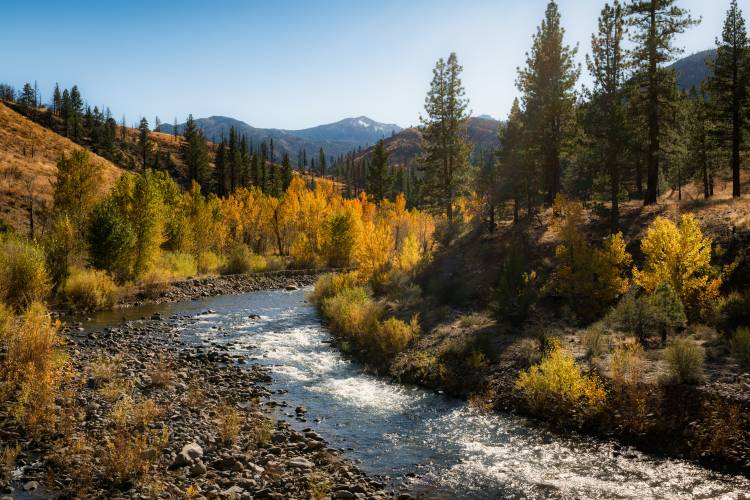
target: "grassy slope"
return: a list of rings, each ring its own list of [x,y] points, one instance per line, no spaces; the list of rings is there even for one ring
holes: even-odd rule
[[[28,210],[31,192],[35,196],[35,213],[51,203],[52,187],[56,174],[56,164],[61,155],[82,148],[71,141],[33,122],[0,103],[0,217],[19,231],[27,232],[29,227]],[[93,161],[101,166],[103,171],[102,189],[107,190],[124,171],[107,160],[92,154]]]

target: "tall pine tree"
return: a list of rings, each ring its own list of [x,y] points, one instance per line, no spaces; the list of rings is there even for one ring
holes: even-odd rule
[[[624,97],[623,92],[625,73],[625,60],[626,54],[622,47],[624,31],[624,13],[619,1],[615,0],[613,5],[605,4],[598,21],[598,32],[592,35],[591,45],[592,49],[592,56],[587,58],[587,65],[593,79],[593,85],[587,123],[588,132],[593,136],[598,147],[598,158],[609,176],[611,208],[610,226],[613,233],[618,230],[619,220],[619,202],[621,171],[620,158],[625,140],[624,133]]]
[[[386,150],[384,140],[380,139],[376,145],[374,150],[367,174],[367,181],[368,185],[367,189],[376,201],[379,202],[388,197],[391,191],[392,180],[388,170],[388,151]]]
[[[659,179],[659,162],[665,151],[661,142],[664,122],[668,117],[665,105],[673,92],[674,82],[674,72],[662,67],[683,51],[674,46],[674,37],[699,22],[691,17],[688,11],[676,5],[676,0],[632,0],[627,9],[628,23],[633,28],[632,39],[636,46],[632,53],[632,62],[637,71],[637,77],[646,95],[645,109],[648,132],[646,184],[646,191],[644,195],[644,205],[656,204]]]
[[[563,44],[564,30],[561,26],[558,6],[554,1],[550,1],[546,9],[545,16],[533,39],[531,52],[527,54],[526,68],[519,69],[517,85],[522,94],[522,99],[526,121],[525,128],[533,139],[529,142],[531,159],[540,166],[546,192],[545,201],[551,204],[560,190],[561,180],[561,158],[575,115],[575,86],[581,70],[574,61],[578,49]]]
[[[470,148],[467,142],[468,101],[461,80],[462,69],[455,53],[451,53],[447,61],[441,58],[437,62],[433,72],[433,78],[425,102],[426,116],[419,116],[423,127],[422,139],[424,154],[421,159],[421,166],[424,172],[424,196],[427,203],[445,211],[448,221],[453,222],[453,207],[456,197],[460,195],[466,184]]]
[[[742,145],[742,135],[745,124],[747,110],[748,66],[748,38],[744,19],[736,0],[732,0],[725,19],[721,40],[716,39],[717,57],[710,65],[714,71],[707,81],[715,114],[717,129],[721,142],[728,146],[730,150],[732,177],[732,196],[738,198],[741,194],[740,171],[740,149]]]

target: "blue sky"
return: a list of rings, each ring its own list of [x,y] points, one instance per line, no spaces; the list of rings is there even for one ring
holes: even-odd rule
[[[361,0],[299,1],[287,0],[139,1],[28,0],[6,2],[0,15],[0,47],[4,47],[0,68],[0,80],[20,87],[25,81],[37,81],[46,98],[57,80],[63,87],[77,83],[88,103],[109,106],[118,119],[124,114],[131,123],[143,114],[152,122],[157,114],[163,121],[182,120],[191,112],[194,116],[229,115],[256,126],[297,129],[359,115],[404,126],[417,123],[435,61],[455,50],[464,68],[464,83],[474,114],[505,116],[517,92],[514,85],[517,66],[521,65],[546,6],[546,0]],[[679,3],[704,21],[677,40],[690,53],[714,46],[729,0],[683,0]],[[579,57],[582,62],[604,0],[559,0],[560,10],[569,43],[580,43]]]

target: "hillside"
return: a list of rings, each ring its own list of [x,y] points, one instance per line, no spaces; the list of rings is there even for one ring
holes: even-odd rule
[[[418,128],[411,127],[383,140],[389,153],[389,163],[394,166],[408,167],[412,165],[423,152],[421,145],[421,134]],[[473,145],[472,156],[478,154],[481,150],[488,151],[494,150],[498,145],[498,129],[500,122],[495,120],[483,118],[469,118],[467,132],[469,142]],[[370,147],[356,154],[355,161],[370,158],[374,147]]]
[[[702,82],[712,73],[706,63],[707,60],[713,60],[716,56],[716,49],[709,49],[685,57],[668,66],[676,71],[678,85],[682,90],[687,91],[694,87],[699,87]]]
[[[24,117],[0,102],[0,194],[0,218],[21,232],[29,232],[29,207],[33,199],[35,217],[51,203],[52,187],[56,174],[56,164],[61,155],[82,148],[69,140]],[[103,167],[103,177],[102,190],[107,190],[124,171],[104,158],[92,153],[92,160]]]
[[[402,130],[398,125],[381,123],[364,116],[349,118],[333,123],[300,130],[290,130],[267,128],[257,128],[234,118],[222,116],[195,119],[196,124],[210,141],[217,142],[228,135],[230,128],[234,127],[241,135],[245,135],[254,145],[273,139],[276,159],[278,161],[285,150],[294,158],[299,150],[305,150],[309,158],[315,156],[322,147],[328,156],[338,156],[358,147],[370,146],[380,139]],[[168,134],[173,133],[174,125],[162,124],[158,130]],[[178,134],[184,129],[184,123],[177,126]]]

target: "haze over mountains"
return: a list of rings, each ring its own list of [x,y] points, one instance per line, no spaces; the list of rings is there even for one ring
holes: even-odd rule
[[[366,147],[403,130],[399,125],[381,123],[364,116],[343,119],[337,122],[299,130],[257,128],[234,118],[222,116],[214,116],[195,120],[196,124],[204,133],[208,139],[214,142],[220,142],[223,137],[227,137],[233,126],[240,136],[245,135],[252,143],[256,144],[273,139],[276,152],[287,151],[292,156],[302,149],[306,150],[308,156],[316,154],[322,147],[328,156],[337,156],[361,147]],[[173,133],[174,125],[162,124],[158,130],[167,133]],[[179,134],[184,128],[184,123],[177,126]]]

